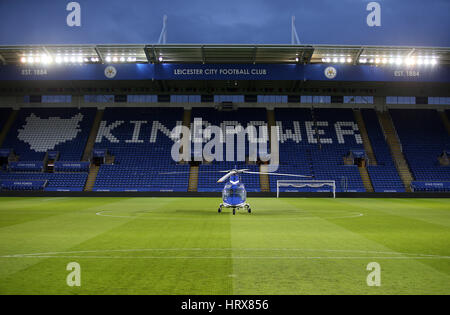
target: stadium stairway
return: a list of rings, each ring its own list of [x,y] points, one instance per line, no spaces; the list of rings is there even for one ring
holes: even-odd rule
[[[1,147],[8,133],[16,119],[19,111],[17,110],[12,110],[7,121],[6,122],[0,134],[0,147]]]
[[[191,120],[191,116],[192,110],[184,110],[183,115],[183,126],[187,128],[190,128]],[[180,153],[183,153],[184,147],[185,146],[181,146]],[[183,159],[181,162],[181,163],[185,163]],[[195,191],[197,191],[196,189]],[[198,173],[198,170],[197,171]]]
[[[448,118],[445,111],[441,111],[443,112],[439,112],[439,116],[440,115],[444,125],[449,135],[450,135],[450,124],[448,120]]]
[[[260,186],[261,192],[270,192],[270,186],[269,179],[269,175],[265,174],[260,174]],[[268,171],[268,166],[263,164],[261,164],[260,168],[260,172],[265,173],[269,172]]]
[[[188,189],[189,192],[197,192],[198,186],[199,167],[200,166],[195,166],[191,165],[190,168],[189,180]]]
[[[272,126],[276,126],[275,114],[274,110],[267,110],[267,123],[268,129],[269,145],[271,145],[271,140],[272,142],[271,135],[271,130]],[[264,174],[260,174],[260,186],[261,192],[270,192],[270,182],[269,175]],[[261,164],[260,168],[260,172],[268,172],[268,170],[267,165],[265,165]]]
[[[188,188],[188,192],[197,192],[198,190],[199,167],[199,166],[195,165],[191,165],[189,171]],[[183,115],[183,126],[189,128],[190,128],[192,110],[189,110],[185,109]],[[183,150],[183,146],[182,149],[180,150]]]
[[[101,167],[93,164],[92,163],[84,189],[84,191],[93,191],[93,190],[96,180],[100,168]]]
[[[366,167],[358,167],[361,177],[362,181],[367,192],[374,192],[374,189],[369,175],[368,171]]]
[[[362,137],[364,149],[369,159],[369,165],[374,165],[376,167],[377,163],[374,153],[368,134],[367,129],[365,124],[360,110],[356,109],[352,112],[354,112],[355,121],[357,122],[361,137]]]
[[[394,160],[397,170],[407,192],[411,192],[411,183],[414,179],[404,156],[402,150],[400,141],[391,117],[388,111],[382,112],[377,111],[378,118],[388,145],[390,149],[392,157]]]
[[[104,112],[104,110],[97,110],[97,112],[91,130],[86,146],[84,152],[82,159],[82,161],[89,161],[89,160],[91,156],[92,152],[98,132],[99,128]]]

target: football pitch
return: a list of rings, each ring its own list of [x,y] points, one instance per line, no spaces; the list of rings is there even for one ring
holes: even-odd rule
[[[239,211],[234,217],[229,209],[220,214],[216,213],[221,198],[5,198],[0,198],[0,294],[215,294],[219,295],[324,294],[450,294],[450,199],[389,199],[249,198],[254,213]],[[66,280],[71,271],[66,268],[71,261],[80,265],[81,286],[69,286]],[[367,277],[373,270],[367,270],[368,264],[373,262],[380,265],[381,286],[368,286]]]

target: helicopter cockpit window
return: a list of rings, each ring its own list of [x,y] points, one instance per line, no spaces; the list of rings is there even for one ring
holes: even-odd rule
[[[233,197],[237,197],[241,199],[245,199],[246,197],[246,193],[244,188],[240,187],[237,188],[225,187],[223,194],[225,198]]]

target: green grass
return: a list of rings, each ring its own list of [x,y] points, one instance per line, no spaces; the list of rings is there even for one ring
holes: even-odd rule
[[[227,210],[221,214],[216,213],[220,199],[214,198],[0,198],[0,294],[450,294],[450,199],[354,199],[256,198],[249,200],[254,213],[239,212],[235,217]],[[378,262],[381,266],[381,287],[368,287],[366,281],[367,273],[366,267],[369,262]],[[81,266],[81,287],[69,287],[66,283],[68,262],[78,262]]]

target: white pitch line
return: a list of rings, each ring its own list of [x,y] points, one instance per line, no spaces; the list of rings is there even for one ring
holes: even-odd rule
[[[311,216],[303,217],[299,217],[295,219],[289,218],[274,218],[260,217],[253,215],[254,219],[263,220],[271,220],[269,221],[278,220],[286,220],[293,221],[297,220],[320,219],[338,219],[353,218],[357,218],[365,215],[361,213],[354,213],[354,214],[346,216],[327,217]],[[124,216],[105,214],[113,211],[106,210],[102,211],[96,213],[97,216],[107,217],[120,218],[145,219],[143,220],[182,220],[180,221],[188,220],[198,220],[198,218],[190,218],[192,217],[185,218],[175,217],[177,218],[163,217],[152,217],[128,216]]]
[[[190,259],[210,260],[217,259],[236,259],[267,260],[367,260],[371,259],[384,260],[408,260],[412,259],[421,260],[444,259],[450,259],[450,257],[443,256],[441,257],[425,257],[421,256],[417,257],[410,256],[406,257],[360,256],[283,256],[232,256],[234,257],[226,256],[144,256],[140,257],[136,256],[129,257],[121,256],[71,256],[73,255],[55,256],[51,255],[47,256],[44,255],[40,256],[22,256],[15,255],[11,256],[0,256],[0,258],[61,258],[94,259],[124,259],[122,260],[131,259],[183,259],[187,260]]]
[[[38,257],[44,258],[63,257],[70,255],[69,257],[81,257],[85,258],[94,257],[116,257],[114,256],[79,256],[78,254],[118,253],[145,252],[212,252],[216,251],[219,252],[223,251],[236,252],[260,252],[264,251],[271,252],[314,252],[337,253],[363,254],[368,255],[379,255],[373,258],[382,258],[395,257],[399,259],[417,259],[421,258],[426,259],[449,259],[450,256],[444,256],[427,254],[405,253],[381,251],[359,250],[320,249],[288,248],[150,248],[146,249],[114,249],[96,250],[74,251],[49,252],[43,253],[36,253],[20,254],[0,256],[0,258],[15,258]],[[133,256],[127,258],[141,258],[145,256]],[[231,258],[238,257],[254,257],[252,256],[234,256]],[[150,256],[157,258],[166,258],[163,256]],[[366,256],[350,256],[354,257],[369,258]],[[203,258],[200,256],[192,256],[196,258]],[[120,256],[119,257],[124,259],[128,257]],[[307,256],[293,256],[296,257],[309,257]],[[380,255],[392,255],[390,256],[378,256]],[[266,256],[255,256],[258,257],[268,257]],[[279,258],[284,256],[275,256]],[[177,257],[185,257],[183,256],[174,256]],[[173,256],[165,256],[169,258]],[[221,257],[219,256],[211,256],[214,257]]]

